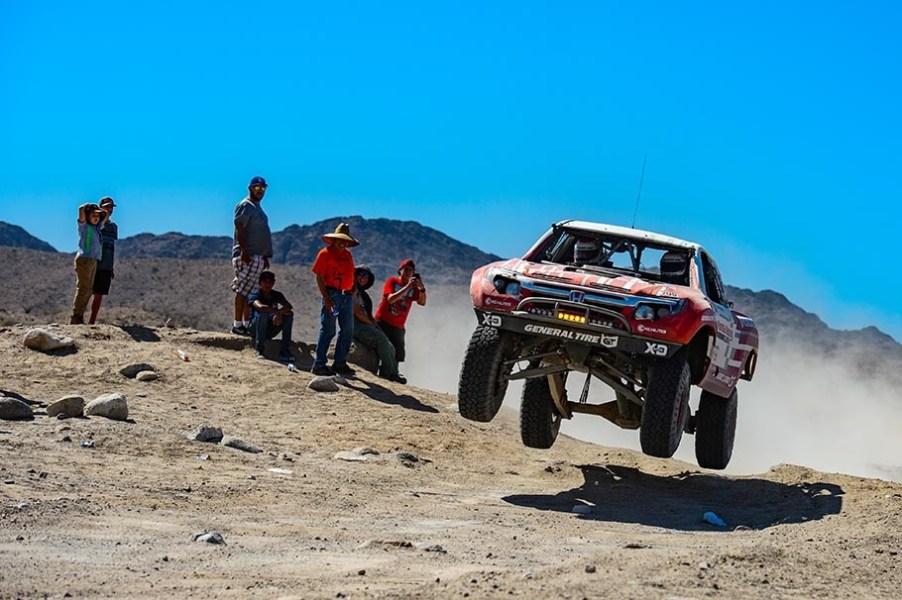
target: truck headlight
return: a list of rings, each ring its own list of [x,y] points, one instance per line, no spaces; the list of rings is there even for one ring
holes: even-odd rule
[[[642,304],[636,307],[633,314],[633,318],[636,320],[653,320],[656,318],[656,314],[655,310],[651,306]]]
[[[497,275],[491,280],[494,287],[499,293],[518,298],[520,297],[520,283],[516,280],[499,275]]]

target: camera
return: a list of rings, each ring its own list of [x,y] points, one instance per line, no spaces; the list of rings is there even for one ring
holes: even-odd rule
[[[419,273],[414,273],[412,277],[413,279],[420,280],[421,278]]]

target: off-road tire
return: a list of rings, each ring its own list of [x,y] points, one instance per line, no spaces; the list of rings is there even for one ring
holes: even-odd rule
[[[652,367],[644,400],[640,430],[640,444],[643,452],[647,455],[664,458],[671,458],[679,446],[689,413],[689,395],[691,384],[691,374],[685,350],[680,350],[669,359],[657,361]]]
[[[730,461],[734,444],[738,409],[738,396],[735,387],[728,398],[723,398],[706,391],[702,392],[696,417],[695,450],[696,458],[700,467],[711,469],[724,469]]]
[[[472,335],[466,352],[460,374],[458,397],[459,412],[464,418],[479,422],[490,422],[496,415],[501,407],[508,384],[502,371],[502,363],[510,352],[512,334],[492,327],[479,325]]]
[[[521,438],[524,445],[531,448],[544,449],[551,448],[555,441],[559,431],[562,418],[555,407],[547,377],[526,379],[522,392],[520,414],[520,426]]]

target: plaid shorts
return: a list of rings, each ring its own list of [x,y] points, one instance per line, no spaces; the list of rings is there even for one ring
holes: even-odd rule
[[[235,277],[232,282],[230,288],[236,293],[242,296],[246,297],[258,290],[259,286],[259,275],[264,269],[263,264],[264,260],[262,256],[250,256],[251,260],[250,264],[245,264],[240,257],[233,257],[232,263],[235,270]]]

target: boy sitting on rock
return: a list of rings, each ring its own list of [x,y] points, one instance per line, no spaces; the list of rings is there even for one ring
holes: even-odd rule
[[[256,358],[264,359],[265,342],[281,331],[281,347],[279,355],[279,361],[288,363],[292,361],[292,356],[290,350],[293,320],[293,307],[281,292],[273,289],[275,282],[275,276],[273,272],[264,269],[259,276],[259,289],[248,296],[248,305],[251,310],[251,322],[249,331],[255,342]]]

